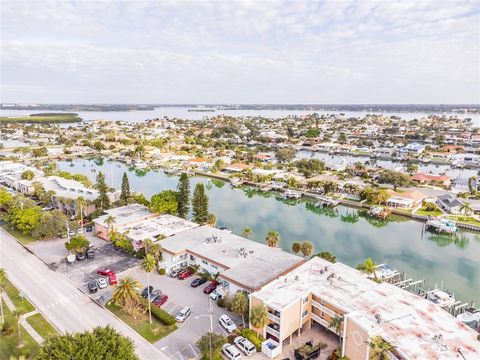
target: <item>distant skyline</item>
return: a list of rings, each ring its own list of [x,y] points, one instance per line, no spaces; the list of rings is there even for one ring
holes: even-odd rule
[[[292,104],[480,104],[480,1],[337,1],[333,2],[263,1],[196,2],[178,1],[123,2],[95,1],[2,1],[0,5],[1,17],[1,103],[138,103],[173,104],[177,103]]]

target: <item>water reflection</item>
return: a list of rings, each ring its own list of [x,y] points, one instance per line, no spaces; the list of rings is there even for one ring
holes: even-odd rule
[[[339,206],[335,208],[318,208],[310,201],[295,201],[287,205],[282,201],[276,199],[275,193],[265,193],[253,188],[234,188],[204,177],[190,177],[192,191],[197,183],[209,184],[210,211],[216,215],[219,225],[227,227],[237,234],[242,234],[244,227],[252,227],[251,239],[264,243],[266,234],[272,228],[280,233],[280,247],[289,252],[291,248],[291,242],[299,240],[310,240],[314,244],[316,252],[329,251],[337,256],[338,261],[354,266],[371,256],[377,263],[385,262],[407,273],[408,277],[416,279],[426,279],[429,284],[439,283],[443,280],[459,299],[480,301],[480,234],[463,231],[459,231],[455,238],[443,238],[427,232],[423,233],[423,224],[404,217],[391,215],[387,221],[370,217],[366,211]],[[88,176],[94,181],[96,175],[89,170],[104,171],[110,186],[120,188],[123,172],[128,170],[126,165],[107,161],[101,166],[97,166],[94,161],[80,160],[73,162],[73,169],[68,162],[58,162],[58,168],[74,173],[81,173]],[[177,176],[167,176],[161,171],[151,170],[142,177],[136,176],[135,171],[128,173],[131,190],[143,192],[147,198],[163,190],[176,189],[178,180]]]

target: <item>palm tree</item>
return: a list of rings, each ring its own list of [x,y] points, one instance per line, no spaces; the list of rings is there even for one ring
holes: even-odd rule
[[[83,218],[84,210],[87,204],[85,199],[81,196],[79,196],[76,200],[76,207],[80,212],[81,227],[83,230]]]
[[[259,330],[261,329],[269,323],[268,314],[266,307],[262,304],[258,304],[260,305],[253,306],[251,309],[250,318],[250,322],[254,328],[258,329]],[[258,335],[260,335],[260,332],[258,332]]]
[[[369,359],[374,360],[388,360],[390,359],[389,352],[395,348],[395,347],[386,341],[380,336],[375,336],[369,344],[370,346],[370,355]]]
[[[147,300],[148,298],[149,321],[150,325],[152,322],[151,311],[150,290],[150,274],[156,267],[156,261],[154,257],[150,254],[147,254],[144,259],[141,266],[143,270],[147,272],[147,293],[148,295]]]
[[[116,221],[114,217],[111,215],[109,215],[106,220],[106,224],[108,225],[108,230],[109,234],[113,232],[114,228],[113,225],[114,225]]]
[[[338,315],[332,318],[331,319],[328,325],[328,328],[334,330],[336,334],[340,335],[341,329],[342,329],[343,321],[344,320],[342,316],[338,316]],[[340,340],[341,342],[341,337]]]
[[[149,249],[148,254],[151,254],[155,259],[157,263],[162,259],[162,248],[160,244],[156,243],[155,243],[151,245]]]
[[[301,251],[304,257],[306,257],[310,256],[313,252],[314,248],[313,244],[309,241],[304,241],[301,245]]]
[[[212,227],[216,227],[215,226],[217,222],[216,216],[212,213],[210,213],[209,215],[208,213],[207,220],[206,224]]]
[[[302,247],[302,244],[300,242],[296,241],[291,244],[291,249],[293,253],[297,254],[301,251]]]
[[[466,215],[471,214],[473,211],[473,209],[470,203],[468,202],[464,202],[461,206],[459,210],[465,214]]]
[[[269,230],[266,237],[266,244],[270,247],[278,247],[280,236],[278,232],[273,230]]]
[[[153,240],[149,238],[149,239],[144,240],[143,243],[145,254],[148,254],[149,252],[149,251],[153,245],[154,244]]]
[[[252,228],[250,227],[246,227],[244,228],[242,233],[244,237],[249,238],[252,234]]]
[[[18,342],[17,347],[20,347],[21,345],[21,327],[19,322],[22,314],[22,312],[18,310],[13,310],[12,314],[15,318],[17,327],[18,337]]]
[[[127,301],[134,301],[139,302],[140,298],[139,297],[138,290],[141,286],[139,281],[129,276],[121,279],[119,283],[115,289],[112,295],[112,299],[114,303],[121,306],[125,305]]]
[[[0,268],[0,306],[1,322],[2,326],[4,323],[4,319],[3,302],[2,297],[3,299],[3,291],[5,290],[6,282],[6,271],[4,268]]]
[[[375,272],[376,268],[376,265],[374,261],[369,257],[365,260],[365,261],[357,266],[357,269],[362,271],[369,275]]]
[[[242,323],[245,327],[245,313],[248,312],[249,306],[249,302],[248,297],[246,293],[242,291],[238,291],[235,295],[232,300],[231,300],[229,305],[231,310],[232,311],[237,314],[242,316]]]

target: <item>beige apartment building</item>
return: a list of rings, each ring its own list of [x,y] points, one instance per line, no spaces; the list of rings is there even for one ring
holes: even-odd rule
[[[477,333],[438,306],[425,299],[387,283],[377,283],[355,269],[340,263],[333,264],[320,258],[314,258],[250,295],[250,307],[261,303],[266,306],[270,323],[262,329],[264,338],[274,340],[279,347],[290,342],[294,336],[301,336],[302,331],[306,329],[322,332],[334,332],[341,337],[342,354],[352,360],[365,360],[370,358],[370,345],[375,338],[380,337],[395,347],[389,354],[391,359],[407,360],[420,359],[455,359],[476,360],[480,359],[480,343],[477,339]],[[331,320],[339,316],[342,320],[338,333],[335,328],[330,328]]]

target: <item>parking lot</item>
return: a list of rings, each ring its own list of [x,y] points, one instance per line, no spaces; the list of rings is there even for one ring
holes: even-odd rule
[[[184,323],[179,323],[176,331],[154,344],[172,360],[200,359],[201,355],[195,343],[201,336],[210,331],[210,317],[208,311],[210,297],[202,292],[207,283],[193,289],[190,285],[195,276],[182,280],[172,278],[153,272],[150,276],[150,283],[154,289],[160,289],[163,293],[168,295],[169,299],[161,308],[174,316],[181,309],[185,306],[190,306],[192,313]],[[56,239],[45,241],[39,241],[28,246],[30,250],[56,270],[64,274],[68,279],[88,293],[87,285],[89,281],[99,278],[95,271],[101,268],[109,268],[116,272],[118,280],[126,276],[131,276],[140,281],[143,286],[147,286],[147,274],[139,268],[140,260],[115,249],[111,243],[102,240],[93,236],[89,236],[89,240],[96,251],[95,259],[87,259],[83,261],[76,261],[72,264],[67,264],[66,257],[68,253],[64,245],[66,239]],[[219,324],[219,318],[222,314],[226,314],[239,326],[242,322],[241,317],[217,306],[215,301],[212,301],[212,321],[213,331],[220,334],[229,335]],[[104,304],[111,298],[113,287],[110,286],[104,289],[99,289],[97,293],[91,294],[92,298]],[[256,354],[255,359],[264,354]]]
[[[200,358],[201,355],[195,343],[201,336],[210,331],[210,319],[208,314],[209,296],[203,293],[203,289],[208,283],[193,289],[190,285],[195,276],[190,277],[185,280],[174,279],[167,276],[163,276],[153,273],[150,277],[150,282],[154,289],[159,289],[170,297],[168,302],[161,307],[174,316],[179,310],[185,306],[189,306],[193,312],[184,323],[178,324],[178,329],[167,337],[160,340],[154,345],[158,348],[173,360],[184,360],[194,358]],[[213,332],[228,335],[228,333],[218,324],[219,317],[223,314],[227,314],[238,326],[242,322],[241,317],[219,307],[212,301],[212,314]],[[138,268],[129,273],[143,284],[147,284],[147,274]]]
[[[99,268],[108,268],[116,272],[118,278],[125,276],[134,268],[140,265],[140,261],[134,257],[126,254],[118,250],[110,243],[93,236],[88,236],[89,240],[95,251],[95,258],[82,261],[76,261],[72,264],[66,263],[66,257],[68,253],[64,245],[66,240],[61,238],[45,241],[38,241],[28,246],[29,249],[53,268],[62,273],[77,286],[88,293],[87,285],[89,281],[97,279],[101,277],[95,273]],[[99,289],[97,293],[91,294],[92,297],[103,304],[111,297],[113,287],[110,286],[104,289]]]

